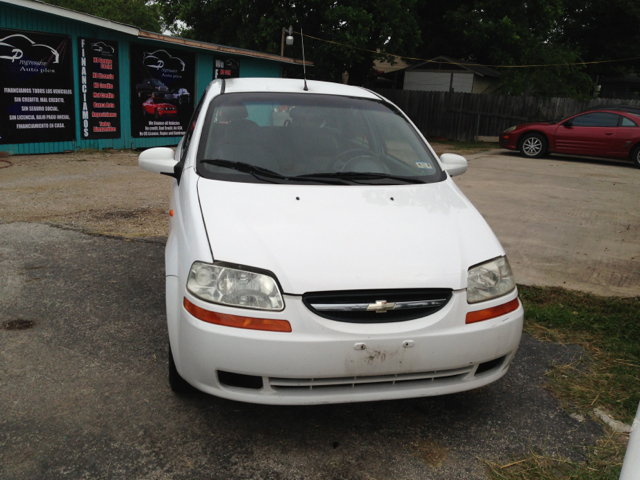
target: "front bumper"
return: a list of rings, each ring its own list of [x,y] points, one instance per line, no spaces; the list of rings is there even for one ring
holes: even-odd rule
[[[282,312],[270,313],[236,309],[199,301],[177,286],[177,277],[167,277],[175,279],[174,299],[168,300],[169,329],[171,345],[177,368],[182,377],[198,389],[217,396],[247,402],[269,404],[310,404],[351,402],[407,398],[447,394],[477,388],[497,380],[505,374],[519,344],[523,321],[523,306],[508,315],[466,326],[466,312],[499,305],[518,297],[517,292],[472,308],[466,303],[466,291],[454,292],[453,297],[442,310],[421,319],[388,324],[355,324],[332,321],[316,316],[305,307],[299,296],[285,296],[286,309]],[[224,313],[288,320],[293,328],[291,333],[256,331],[209,324],[192,317],[181,305],[184,294],[193,303],[203,308]],[[261,385],[251,388],[231,386],[224,380],[230,373],[262,378]]]
[[[506,134],[502,133],[499,136],[499,147],[517,151],[518,147],[518,139],[519,135],[511,133]]]

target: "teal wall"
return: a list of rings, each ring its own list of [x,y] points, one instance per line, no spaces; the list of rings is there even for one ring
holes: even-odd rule
[[[7,151],[13,154],[28,154],[49,153],[87,149],[103,149],[107,148],[120,149],[139,148],[177,144],[181,137],[143,138],[132,138],[131,133],[130,110],[130,71],[129,42],[148,44],[196,53],[195,77],[196,85],[195,99],[197,103],[209,82],[213,79],[213,68],[214,58],[223,58],[228,55],[220,54],[199,49],[143,39],[85,23],[2,3],[0,7],[0,28],[70,35],[71,39],[73,60],[73,75],[75,99],[76,140],[68,142],[46,142],[0,145],[0,151]],[[78,52],[78,37],[100,38],[106,40],[118,41],[119,49],[119,67],[121,127],[121,139],[82,140],[80,128],[80,88]],[[278,62],[253,58],[232,56],[240,61],[240,77],[281,77],[281,66]]]

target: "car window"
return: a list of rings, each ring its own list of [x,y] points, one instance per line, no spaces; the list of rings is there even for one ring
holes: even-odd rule
[[[273,105],[267,102],[247,102],[246,106],[248,113],[248,119],[254,122],[258,125],[263,127],[270,126],[273,124],[272,114],[273,110],[278,105]]]
[[[589,113],[572,118],[572,126],[577,127],[616,127],[618,124],[620,116],[616,114],[601,112]]]
[[[423,140],[400,112],[380,101],[329,95],[269,93],[233,93],[217,96],[209,106],[198,152],[198,173],[206,177],[232,181],[256,182],[256,176],[211,163],[211,160],[243,163],[269,170],[291,182],[298,182],[295,177],[350,174],[372,174],[411,178],[418,182],[440,181],[444,178],[437,162]]]
[[[420,161],[420,157],[419,153],[421,145],[414,136],[406,135],[406,130],[402,129],[399,123],[402,119],[398,118],[390,122],[386,122],[380,134],[386,148],[387,153],[409,165],[413,164]]]
[[[626,117],[622,117],[621,127],[637,127],[637,124],[633,121],[630,119]]]

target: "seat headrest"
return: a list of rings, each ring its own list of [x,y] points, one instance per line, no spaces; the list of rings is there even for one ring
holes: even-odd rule
[[[306,124],[312,123],[310,124],[320,123],[323,119],[323,115],[321,111],[317,108],[309,106],[297,106],[290,109],[289,114],[295,122],[303,122]]]
[[[229,104],[221,106],[220,109],[222,120],[229,122],[248,118],[248,111],[245,105],[241,103],[234,104]]]

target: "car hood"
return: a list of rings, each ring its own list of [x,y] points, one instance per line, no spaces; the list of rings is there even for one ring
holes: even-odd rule
[[[471,266],[504,254],[502,247],[486,222],[451,180],[431,184],[390,186],[348,186],[265,184],[228,182],[199,178],[198,189],[202,212],[214,259],[271,271],[276,275],[285,293],[298,294],[315,291],[404,288],[466,288],[467,270]]]
[[[519,129],[534,127],[549,127],[556,124],[558,122],[556,121],[541,121],[539,122],[533,122],[524,124],[520,124],[516,127]]]

